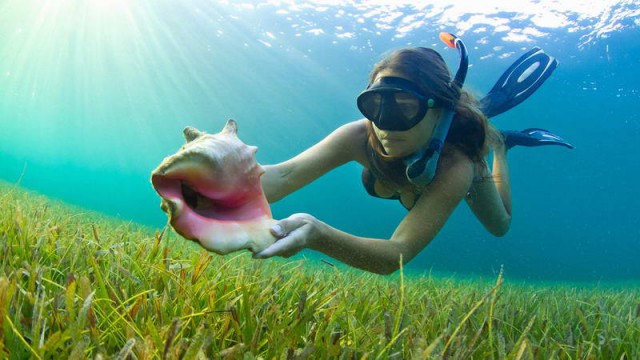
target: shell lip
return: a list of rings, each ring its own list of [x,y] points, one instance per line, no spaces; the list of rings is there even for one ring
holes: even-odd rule
[[[243,191],[239,189],[232,189],[216,188],[215,184],[207,185],[204,189],[199,180],[186,177],[174,176],[170,174],[153,174],[152,183],[158,194],[167,201],[175,203],[181,203],[194,213],[206,219],[221,221],[238,221],[253,220],[271,216],[270,211],[260,204],[264,195],[255,191]],[[180,214],[170,214],[176,216]]]

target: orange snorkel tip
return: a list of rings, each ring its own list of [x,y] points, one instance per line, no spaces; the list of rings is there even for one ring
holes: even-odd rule
[[[442,32],[439,34],[439,38],[447,45],[452,48],[456,48],[455,41],[456,37],[452,34],[447,32]]]

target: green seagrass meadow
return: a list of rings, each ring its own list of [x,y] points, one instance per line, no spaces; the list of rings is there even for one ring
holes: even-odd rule
[[[151,229],[64,204],[10,185],[0,183],[0,358],[21,359],[363,359],[640,359],[640,290],[636,287],[617,288],[526,285],[511,282],[501,273],[490,282],[399,273],[383,277],[312,259],[254,261],[248,252],[224,256],[207,253],[195,244],[181,238],[168,229]]]

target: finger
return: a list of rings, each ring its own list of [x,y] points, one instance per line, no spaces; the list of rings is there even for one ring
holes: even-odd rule
[[[273,235],[279,238],[283,238],[284,237],[291,232],[305,224],[303,217],[299,214],[293,214],[289,218],[281,220],[272,226],[270,230]]]
[[[260,252],[255,254],[253,257],[257,259],[263,259],[275,256],[289,257],[298,252],[299,250],[299,237],[302,236],[300,231],[294,231],[285,237],[278,240],[273,244],[267,248]]]
[[[275,223],[270,229],[271,234],[277,238],[279,239],[287,235],[283,228],[279,223]]]
[[[253,257],[259,259],[264,259],[276,256],[286,251],[289,247],[288,238],[284,238],[277,241],[273,244],[267,248],[260,252],[254,255]]]

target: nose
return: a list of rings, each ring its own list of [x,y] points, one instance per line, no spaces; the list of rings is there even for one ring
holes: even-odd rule
[[[394,101],[390,100],[388,96],[386,96],[381,99],[380,110],[378,118],[378,128],[382,130],[390,130],[393,126],[394,121],[398,111],[397,106]]]

